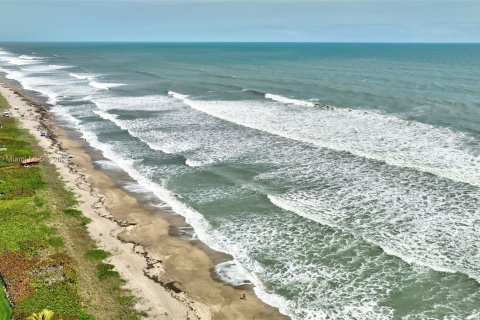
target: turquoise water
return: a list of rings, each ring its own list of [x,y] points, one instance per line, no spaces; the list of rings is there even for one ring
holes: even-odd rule
[[[217,266],[218,274],[234,285],[253,281],[258,296],[296,319],[476,319],[480,317],[480,84],[480,45],[277,44],[0,44],[0,70],[30,90],[39,91],[52,106],[52,112],[82,132],[85,139],[111,161],[99,163],[107,170],[126,170],[139,184],[125,187],[136,192],[152,192],[187,218],[201,240],[216,249],[233,254],[235,261]]]

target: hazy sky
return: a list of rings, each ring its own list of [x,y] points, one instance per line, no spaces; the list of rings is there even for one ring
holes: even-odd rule
[[[0,0],[0,41],[270,41],[369,42],[480,42],[480,1],[430,0],[332,0],[289,1],[267,0],[261,1],[217,0],[213,1],[193,0],[168,1],[162,0],[59,0],[55,1],[35,0]]]

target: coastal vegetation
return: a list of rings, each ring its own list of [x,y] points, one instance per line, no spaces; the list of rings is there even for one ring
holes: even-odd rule
[[[12,309],[9,301],[6,295],[6,292],[2,281],[0,281],[0,320],[9,320],[11,317],[12,313]]]
[[[54,315],[55,314],[51,311],[47,309],[45,309],[38,313],[34,313],[29,317],[25,320],[52,320]]]
[[[1,118],[2,126],[0,135],[0,274],[5,283],[6,296],[0,284],[0,319],[36,319],[35,316],[46,314],[52,319],[84,320],[95,319],[140,319],[143,315],[134,309],[135,299],[123,286],[124,282],[110,264],[103,262],[110,254],[97,248],[94,241],[89,237],[86,227],[90,221],[79,211],[75,209],[76,201],[72,192],[66,190],[53,164],[45,163],[24,168],[11,161],[13,158],[38,156],[43,152],[34,142],[34,138],[19,128],[14,118]],[[0,111],[9,108],[6,100],[0,96]]]

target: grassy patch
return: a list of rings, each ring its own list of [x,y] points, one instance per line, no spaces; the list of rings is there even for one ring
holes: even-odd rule
[[[49,309],[55,312],[55,315],[62,317],[75,315],[78,316],[82,311],[79,297],[76,286],[65,281],[59,281],[49,285],[41,285],[37,287],[33,294],[26,299],[20,302],[16,307],[17,312],[26,314],[30,314],[32,309],[37,310]],[[56,299],[51,299],[51,297],[56,297]]]
[[[10,296],[15,306],[12,319],[19,320],[44,309],[52,310],[55,314],[55,319],[82,320],[105,319],[118,319],[133,320],[140,319],[142,315],[134,310],[135,299],[122,287],[123,281],[111,265],[101,262],[108,256],[107,252],[97,249],[94,242],[89,236],[85,226],[91,221],[79,211],[71,208],[77,204],[73,193],[66,190],[53,165],[44,162],[39,167],[21,168],[14,168],[18,163],[17,158],[41,155],[40,150],[33,142],[33,138],[18,128],[13,118],[1,118],[3,127],[0,131],[0,228],[0,273],[6,282]],[[0,320],[5,316],[10,319],[6,305],[0,287]],[[0,95],[0,111],[7,106],[6,101]],[[98,281],[107,277],[109,281]]]
[[[89,218],[84,216],[81,211],[74,209],[67,209],[63,212],[67,215],[77,218],[78,221],[80,226],[83,226],[81,227],[88,225],[91,221]]]
[[[92,249],[94,250],[90,250],[84,255],[89,259],[99,261],[101,261],[108,257],[109,255],[109,253],[103,250],[97,249]]]
[[[83,216],[82,212],[78,210],[69,208],[70,209],[65,209],[63,212],[68,215],[79,218],[79,217]]]
[[[118,277],[119,275],[117,271],[114,271],[114,266],[110,264],[102,263],[101,263],[97,265],[97,274],[98,278],[102,280],[113,277]]]
[[[0,201],[0,254],[6,251],[17,251],[23,248],[29,251],[33,254],[45,247],[47,238],[51,231],[49,227],[43,223],[49,215],[49,212],[40,211],[36,208],[32,198],[25,198],[21,199]]]
[[[2,178],[0,184],[0,191],[1,199],[4,200],[21,198],[30,197],[36,193],[36,191],[43,189],[46,186],[42,179],[42,175],[38,167],[29,167],[31,168],[11,169],[3,169],[1,172]]]
[[[63,247],[64,245],[64,240],[60,237],[53,237],[49,239],[48,238],[48,242],[50,246],[57,247]]]

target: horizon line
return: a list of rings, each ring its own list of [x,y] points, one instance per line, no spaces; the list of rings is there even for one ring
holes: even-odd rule
[[[480,42],[429,42],[413,41],[409,42],[403,41],[175,41],[135,41],[127,40],[123,41],[101,40],[83,40],[75,41],[77,40],[69,41],[71,40],[63,41],[37,40],[33,41],[25,40],[17,41],[5,40],[7,41],[0,40],[0,43],[74,43],[88,43],[92,44],[97,43],[126,44],[179,44],[454,44],[475,45],[480,44]]]

